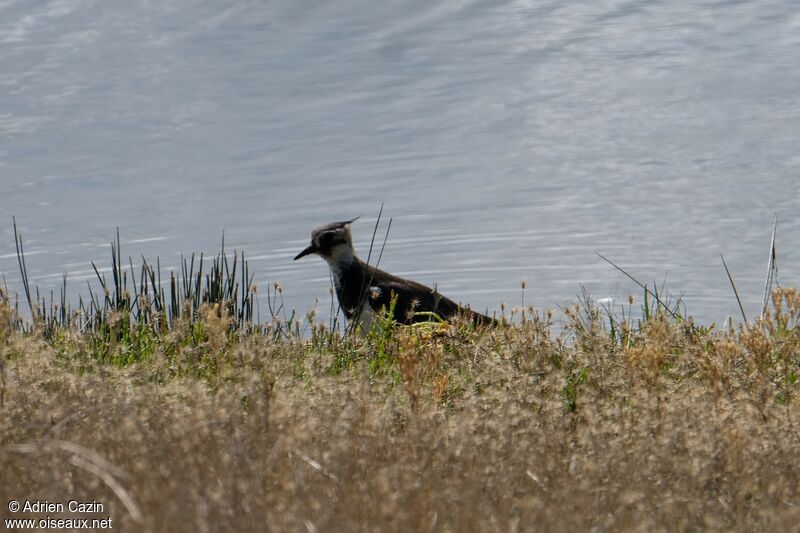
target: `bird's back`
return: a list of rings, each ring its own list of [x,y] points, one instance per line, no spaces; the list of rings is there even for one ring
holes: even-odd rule
[[[396,298],[394,310],[394,319],[405,324],[430,320],[426,312],[434,313],[444,319],[463,316],[478,324],[488,325],[496,323],[494,319],[461,306],[431,288],[416,282],[404,279],[364,263],[357,258],[352,264],[339,273],[339,282],[336,287],[339,302],[349,320],[353,319],[367,307],[375,312],[391,307],[392,299]]]

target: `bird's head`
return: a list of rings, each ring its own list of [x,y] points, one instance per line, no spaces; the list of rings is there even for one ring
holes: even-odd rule
[[[316,228],[312,231],[311,240],[311,244],[299,253],[293,260],[297,260],[307,255],[313,254],[317,254],[330,263],[337,263],[344,260],[348,260],[352,258],[354,254],[350,226],[358,217],[354,219],[327,224]]]

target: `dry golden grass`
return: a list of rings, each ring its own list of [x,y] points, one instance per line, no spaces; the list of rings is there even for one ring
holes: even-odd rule
[[[4,507],[9,500],[98,501],[106,506],[103,515],[112,517],[115,529],[129,531],[695,531],[792,531],[800,525],[800,424],[797,377],[800,372],[800,297],[790,290],[775,295],[776,309],[761,323],[732,332],[709,331],[657,315],[636,328],[623,324],[612,339],[596,311],[569,310],[564,330],[555,337],[545,317],[536,315],[520,325],[474,332],[466,326],[382,330],[362,338],[342,338],[316,331],[311,339],[233,338],[227,332],[224,316],[208,315],[202,342],[182,344],[181,328],[158,342],[149,357],[123,365],[97,359],[92,343],[81,335],[64,331],[54,343],[0,328],[0,518],[43,515],[10,514]]]

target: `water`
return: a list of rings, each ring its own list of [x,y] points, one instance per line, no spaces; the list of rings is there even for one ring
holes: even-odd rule
[[[31,280],[50,289],[67,270],[74,294],[93,276],[89,260],[107,264],[115,226],[120,226],[124,255],[161,257],[163,266],[177,266],[179,252],[216,251],[224,227],[228,247],[247,251],[260,286],[281,281],[287,305],[302,312],[316,305],[325,313],[329,303],[327,268],[318,258],[291,262],[317,224],[363,215],[353,228],[358,248],[365,254],[380,204],[393,222],[381,267],[438,287],[443,293],[481,309],[520,304],[522,279],[527,280],[526,303],[551,308],[574,300],[583,283],[595,298],[641,296],[636,286],[594,254],[601,252],[643,280],[661,282],[684,299],[689,312],[706,323],[739,314],[719,257],[724,252],[750,315],[758,312],[774,211],[779,211],[778,254],[781,284],[797,283],[799,272],[800,14],[791,2],[688,1],[684,2],[439,1],[381,2],[354,0],[253,2],[53,0],[1,0],[0,19],[0,268],[12,289],[20,289],[10,219],[15,214],[26,239]]]

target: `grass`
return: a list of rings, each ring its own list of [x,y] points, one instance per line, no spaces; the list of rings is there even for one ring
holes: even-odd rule
[[[5,291],[0,296],[0,500],[100,501],[106,510],[88,518],[112,517],[114,528],[129,531],[335,531],[372,530],[462,531],[470,530],[715,531],[793,530],[800,521],[800,410],[800,293],[793,289],[773,289],[771,305],[756,322],[723,329],[695,324],[661,289],[644,287],[641,308],[617,316],[596,306],[588,295],[563,310],[566,323],[555,329],[551,314],[530,308],[513,310],[510,324],[480,330],[465,322],[397,326],[387,315],[362,335],[336,331],[312,315],[308,332],[301,335],[297,320],[280,309],[280,287],[272,287],[269,319],[263,325],[243,311],[252,293],[242,258],[235,267],[221,254],[208,272],[189,261],[162,296],[157,267],[138,268],[135,287],[121,268],[118,240],[114,252],[115,273],[81,310],[36,315],[39,298],[31,298],[34,321],[29,325]],[[3,508],[0,518],[45,517],[41,514],[11,513]],[[76,518],[74,513],[48,513],[53,517]]]

